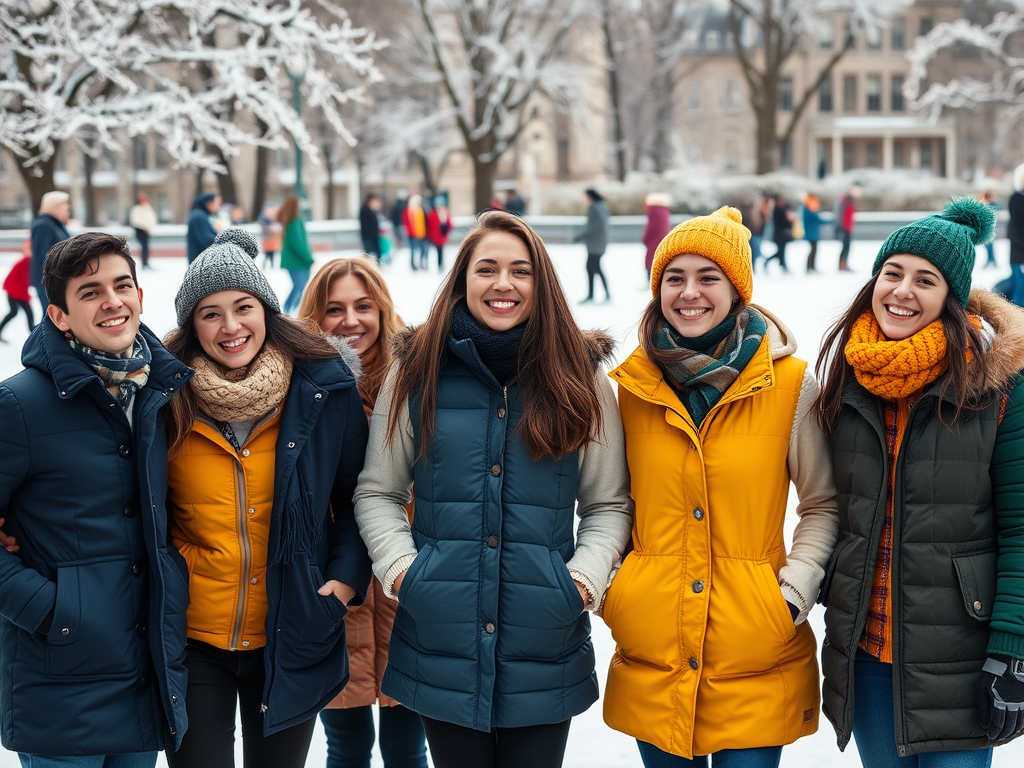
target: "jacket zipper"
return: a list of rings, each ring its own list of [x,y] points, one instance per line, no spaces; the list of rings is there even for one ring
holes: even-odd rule
[[[236,480],[238,486],[237,499],[238,504],[237,512],[242,555],[242,574],[235,620],[230,639],[229,647],[232,651],[236,650],[241,632],[248,595],[248,590],[251,573],[252,557],[248,526],[245,492],[245,474],[240,462],[235,458]]]

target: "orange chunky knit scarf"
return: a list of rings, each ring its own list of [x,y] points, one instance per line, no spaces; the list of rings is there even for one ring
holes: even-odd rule
[[[858,382],[871,393],[885,400],[895,400],[909,396],[935,381],[947,370],[947,340],[941,320],[936,320],[909,338],[893,342],[884,336],[872,310],[868,309],[853,325],[850,339],[845,349],[846,360],[853,367]]]

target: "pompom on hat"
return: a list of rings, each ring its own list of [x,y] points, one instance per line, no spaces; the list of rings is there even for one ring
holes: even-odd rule
[[[252,234],[240,228],[234,227],[225,230],[218,234],[212,245],[200,253],[187,270],[175,299],[176,319],[179,327],[184,327],[198,302],[210,294],[227,290],[238,290],[250,293],[275,312],[281,313],[279,300],[266,278],[254,262],[260,251],[259,242]]]
[[[953,198],[946,206],[942,214],[930,216],[912,223],[893,232],[882,245],[872,268],[872,276],[877,275],[886,259],[895,254],[909,254],[924,258],[936,267],[947,281],[950,291],[963,306],[967,306],[976,254],[976,246],[992,241],[995,230],[995,217],[991,209],[985,204],[971,197]]]
[[[752,254],[749,242],[751,233],[742,223],[742,214],[735,208],[724,206],[710,215],[694,217],[672,229],[659,245],[654,255],[651,270],[651,289],[655,298],[659,295],[661,280],[665,268],[677,256],[684,254],[696,254],[709,259],[718,265],[735,288],[745,306],[751,302],[753,287]]]

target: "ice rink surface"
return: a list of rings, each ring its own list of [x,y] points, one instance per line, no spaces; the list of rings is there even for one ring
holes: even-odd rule
[[[850,262],[854,273],[837,273],[838,242],[821,241],[817,261],[820,274],[804,275],[807,243],[792,242],[786,252],[791,274],[783,275],[774,261],[766,274],[760,269],[754,279],[754,303],[768,308],[792,330],[800,344],[796,355],[814,364],[822,335],[868,278],[880,241],[854,241]],[[597,286],[598,304],[576,305],[586,294],[586,253],[582,245],[555,245],[549,249],[581,328],[603,328],[619,341],[617,356],[621,360],[636,347],[636,324],[651,295],[643,265],[644,251],[642,245],[612,244],[602,263],[612,291],[612,301],[604,304],[602,287]],[[638,768],[642,766],[634,740],[603,725],[600,701],[573,721],[564,766],[568,768]],[[408,324],[424,321],[442,277],[437,268],[433,250],[430,271],[411,272],[407,250],[400,250],[384,270],[399,313]],[[143,321],[161,337],[174,325],[173,299],[186,266],[184,259],[153,259],[154,268],[138,275],[144,292]],[[785,748],[781,765],[797,768],[828,768],[861,765],[852,742],[844,754],[838,751],[832,727],[822,716],[818,732]],[[0,379],[20,371],[20,349],[28,333],[23,316],[19,316],[4,331],[8,343],[0,346]],[[1007,240],[996,242],[999,269],[981,270],[986,256],[981,248],[974,276],[974,286],[988,288],[1009,274]],[[614,645],[601,619],[593,619],[598,675],[602,685]],[[1024,740],[995,750],[993,768],[1018,768],[1024,764]],[[324,768],[326,749],[322,728],[318,725],[306,764],[308,768]],[[287,272],[274,268],[267,277],[283,299],[291,285]],[[822,610],[818,605],[809,618],[820,644],[823,631]],[[16,768],[20,763],[15,755],[0,749],[0,768]],[[791,494],[787,539],[795,525],[795,494]],[[0,280],[5,276],[15,257],[0,257]],[[339,254],[317,254],[317,265],[326,261]],[[448,265],[454,260],[456,246],[447,247]],[[240,743],[236,743],[236,766],[242,767]],[[373,767],[384,765],[375,751]],[[764,250],[770,253],[775,247],[767,242]],[[158,766],[167,765],[161,756]]]

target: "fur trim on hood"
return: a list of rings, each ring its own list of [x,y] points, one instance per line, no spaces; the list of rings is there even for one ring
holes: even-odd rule
[[[986,290],[974,289],[970,294],[966,312],[979,316],[992,327],[994,333],[990,339],[990,346],[981,359],[971,363],[972,370],[981,365],[985,376],[970,376],[972,398],[979,398],[995,390],[1006,392],[1012,387],[1024,369],[1024,310]]]
[[[616,343],[612,337],[603,331],[597,330],[582,330],[588,354],[595,368],[603,364],[610,365],[612,356]],[[397,362],[405,359],[412,340],[422,326],[413,326],[400,329],[394,339],[392,347],[393,356]]]
[[[362,373],[361,362],[358,354],[343,337],[328,334],[324,337],[328,343],[337,350],[342,359],[348,367],[358,383],[362,377]]]

